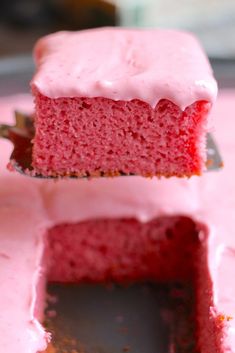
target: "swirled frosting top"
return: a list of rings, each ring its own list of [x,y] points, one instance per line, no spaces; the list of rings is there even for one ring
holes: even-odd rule
[[[127,29],[115,27],[108,27],[74,32],[59,32],[44,37],[37,42],[34,52],[37,70],[32,82],[32,86],[37,88],[42,94],[50,98],[69,97],[103,97],[115,100],[126,100],[139,99],[146,102],[154,107],[160,99],[169,99],[183,109],[198,100],[214,101],[217,93],[217,85],[207,58],[197,39],[191,33],[172,30]]]

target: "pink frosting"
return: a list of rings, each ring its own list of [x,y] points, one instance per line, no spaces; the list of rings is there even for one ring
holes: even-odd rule
[[[198,100],[214,101],[217,93],[217,85],[213,77],[210,65],[197,39],[191,33],[169,30],[145,30],[113,28],[103,28],[76,32],[60,32],[46,36],[38,41],[34,50],[37,72],[32,81],[32,86],[36,86],[39,91],[44,95],[51,98],[66,97],[103,97],[118,100],[127,100],[138,99],[147,102],[154,108],[160,99],[168,99],[183,109]]]
[[[44,209],[40,192],[37,181],[27,179],[16,174],[10,173],[6,170],[6,163],[8,162],[12,147],[10,143],[6,140],[0,139],[0,279],[1,283],[0,296],[0,351],[7,353],[35,353],[45,349],[47,345],[47,335],[37,319],[42,315],[42,303],[37,302],[36,289],[41,289],[40,284],[43,280],[43,270],[41,267],[41,261],[44,247],[43,236],[49,225],[49,221]],[[0,104],[1,122],[12,124],[13,120],[13,113],[15,108],[27,112],[32,105],[30,96],[15,96],[10,98],[4,98],[0,99]],[[40,297],[44,293],[39,293]]]
[[[11,150],[10,142],[0,140],[1,159],[0,164],[1,175],[0,190],[0,281],[5,285],[1,287],[0,300],[0,345],[3,352],[34,353],[45,346],[46,338],[34,315],[36,279],[43,249],[43,235],[46,228],[62,222],[77,222],[82,220],[103,217],[134,217],[144,222],[161,215],[187,215],[196,221],[202,222],[207,226],[209,234],[208,264],[213,284],[213,293],[216,309],[223,314],[235,317],[235,240],[234,214],[235,210],[235,193],[234,189],[235,171],[235,142],[234,138],[235,122],[233,115],[235,108],[235,91],[224,91],[220,95],[214,111],[216,130],[215,134],[221,150],[226,167],[221,172],[210,172],[200,177],[194,177],[189,180],[179,179],[146,179],[139,177],[120,177],[112,179],[75,180],[53,181],[39,181],[9,173],[4,169]],[[0,113],[7,118],[3,122],[11,122],[10,116],[15,107],[24,108],[31,107],[31,100],[27,97],[13,97],[0,99]],[[235,319],[228,323],[228,332],[224,344],[235,350]]]

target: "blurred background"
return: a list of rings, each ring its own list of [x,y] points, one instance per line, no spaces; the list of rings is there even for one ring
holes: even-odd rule
[[[1,0],[0,29],[0,55],[4,56],[29,53],[36,39],[42,35],[54,31],[66,29],[73,30],[108,25],[156,27],[170,27],[187,29],[193,31],[199,36],[205,47],[208,53],[212,57],[220,57],[231,58],[235,57],[235,0],[114,0]]]
[[[29,81],[34,70],[32,56],[32,49],[35,42],[39,37],[48,33],[60,30],[75,30],[103,26],[157,27],[185,29],[193,32],[199,37],[211,60],[215,73],[220,85],[227,87],[235,87],[235,0],[1,0],[0,25],[0,95],[29,90]]]

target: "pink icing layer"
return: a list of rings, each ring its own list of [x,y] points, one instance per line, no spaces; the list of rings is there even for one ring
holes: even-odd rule
[[[24,353],[33,353],[45,349],[47,345],[47,336],[44,330],[37,320],[42,318],[44,303],[39,301],[39,297],[43,298],[44,294],[43,281],[44,283],[44,272],[41,266],[41,261],[44,247],[43,242],[43,236],[48,226],[48,221],[42,203],[42,199],[39,190],[32,182],[28,182],[25,178],[7,172],[6,167],[11,149],[10,142],[0,139],[0,279],[1,283],[0,298],[0,351],[6,353],[11,353],[15,352]],[[27,96],[14,96],[14,97],[1,99],[0,105],[1,117],[3,122],[12,123],[13,109],[16,107],[27,112],[31,103],[31,99]]]
[[[160,99],[167,99],[179,106],[182,110],[196,101],[202,100],[214,102],[217,91],[217,85],[213,77],[210,65],[197,39],[191,34],[184,32],[169,30],[146,30],[111,28],[102,28],[97,30],[89,30],[77,32],[59,32],[45,37],[39,40],[35,48],[35,58],[37,66],[37,72],[32,81],[32,86],[37,88],[40,93],[50,98],[69,97],[102,97],[117,100],[127,100],[138,99],[149,104],[154,108]]]
[[[35,292],[44,243],[43,236],[46,228],[63,223],[70,223],[99,218],[135,218],[144,223],[156,217],[172,215],[187,215],[195,221],[206,225],[209,235],[207,264],[213,285],[213,294],[214,308],[210,308],[213,317],[215,311],[235,317],[235,284],[233,280],[235,276],[235,251],[234,216],[235,207],[234,182],[235,174],[234,135],[235,123],[233,115],[235,108],[235,91],[226,91],[221,93],[214,112],[216,130],[215,134],[224,158],[225,168],[220,172],[213,172],[187,180],[173,178],[168,180],[146,179],[139,177],[122,177],[106,180],[105,179],[60,181],[56,183],[52,181],[39,181],[8,173],[5,167],[11,151],[11,144],[7,141],[0,140],[1,161],[0,206],[0,282],[6,284],[1,287],[0,300],[0,345],[3,352],[34,353],[46,346],[46,337],[34,314],[36,309]],[[31,98],[21,96],[0,99],[0,111],[5,122],[12,123],[12,112],[15,107],[25,109],[31,108]],[[235,351],[235,319],[228,322],[223,344],[225,350]],[[224,117],[222,123],[220,116]]]
[[[47,340],[43,329],[39,324],[37,319],[42,317],[43,303],[37,300],[37,295],[43,295],[44,288],[40,287],[43,279],[43,273],[40,266],[43,250],[42,233],[44,233],[48,223],[43,211],[40,196],[37,189],[32,185],[27,185],[24,180],[14,180],[14,178],[8,178],[1,177],[0,200],[0,277],[1,281],[0,304],[0,343],[1,351],[6,353],[19,352],[36,352],[45,348]],[[39,293],[35,291],[37,286]]]

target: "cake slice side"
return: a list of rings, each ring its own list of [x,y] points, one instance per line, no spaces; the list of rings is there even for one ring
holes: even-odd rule
[[[204,101],[197,102],[188,107],[183,112],[178,106],[167,100],[161,100],[153,110],[148,104],[138,100],[126,101],[115,101],[103,98],[63,98],[53,99],[43,96],[38,92],[34,92],[36,105],[35,124],[36,129],[33,152],[33,166],[37,173],[47,176],[64,176],[71,175],[80,177],[87,176],[115,176],[119,175],[166,176],[190,176],[194,174],[199,175],[205,170],[206,156],[205,136],[207,131],[207,119],[211,104]]]
[[[229,317],[226,317],[223,311],[220,311],[219,307],[216,303],[216,298],[214,288],[214,284],[208,266],[208,249],[207,236],[208,232],[204,226],[201,226],[201,236],[203,231],[204,231],[202,243],[201,247],[198,251],[198,257],[201,259],[195,263],[195,288],[197,305],[196,308],[196,325],[197,329],[196,334],[197,347],[199,352],[216,353],[223,353],[226,346],[225,343],[225,338],[227,335]]]

